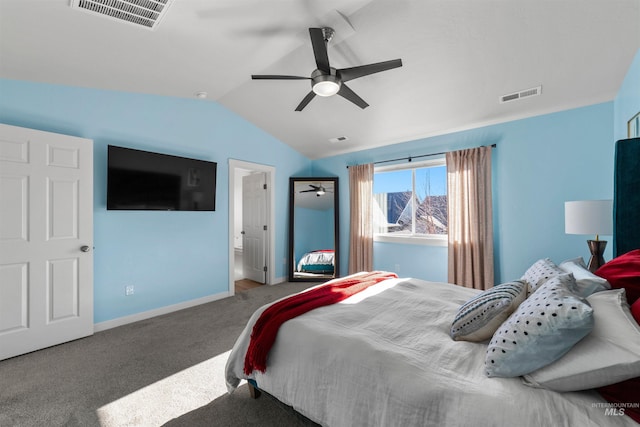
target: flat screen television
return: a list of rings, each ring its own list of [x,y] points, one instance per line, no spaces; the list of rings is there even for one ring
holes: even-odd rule
[[[216,181],[217,163],[213,162],[145,151],[108,145],[107,210],[164,210],[187,211],[215,211]]]

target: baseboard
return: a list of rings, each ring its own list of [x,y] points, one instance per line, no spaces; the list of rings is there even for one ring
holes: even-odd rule
[[[287,280],[289,279],[285,277],[281,277],[279,278],[275,278],[275,280],[272,284],[271,282],[270,285],[273,285],[285,282],[289,281]]]
[[[94,324],[94,332],[102,331],[135,322],[166,314],[188,308],[214,301],[230,296],[228,291],[180,303],[151,310],[122,317]]]

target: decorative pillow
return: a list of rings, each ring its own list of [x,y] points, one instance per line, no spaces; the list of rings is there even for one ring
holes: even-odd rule
[[[486,374],[490,377],[514,377],[527,374],[547,365],[563,356],[576,343],[593,329],[593,311],[588,302],[571,291],[576,282],[570,273],[552,277],[527,299],[517,309],[495,333],[488,346],[485,361]]]
[[[625,288],[627,297],[629,304],[633,304],[636,300],[640,298],[640,249],[636,249],[613,259],[599,268],[595,274],[607,280],[610,284],[612,288]]]
[[[565,273],[565,271],[561,269],[552,261],[548,258],[541,259],[534,263],[524,274],[521,279],[527,282],[529,287],[529,294],[532,294],[540,286],[552,277],[560,275]]]
[[[576,281],[576,293],[581,297],[585,298],[596,292],[611,289],[611,285],[603,278],[596,275],[589,271],[582,257],[577,258],[565,261],[559,265],[559,268],[568,273],[572,273]]]
[[[637,323],[640,325],[640,299],[638,299],[632,304],[630,308],[632,315]]]
[[[484,291],[462,305],[458,310],[451,327],[450,336],[457,341],[463,340],[477,342],[489,340],[497,329],[520,304],[527,297],[527,284],[523,281],[515,281],[496,286]]]
[[[592,332],[574,346],[571,350],[558,360],[525,376],[523,381],[526,385],[564,392],[590,389],[607,385],[640,376],[640,327],[632,317],[626,300],[624,288],[595,293],[587,298],[593,310],[594,318],[594,326]]]

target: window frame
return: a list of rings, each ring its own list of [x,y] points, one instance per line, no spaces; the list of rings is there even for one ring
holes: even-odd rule
[[[412,244],[432,246],[448,246],[448,234],[415,234],[415,220],[412,220],[412,230],[411,234],[407,234],[391,233],[387,232],[383,233],[374,233],[373,240],[377,242]],[[439,167],[444,166],[446,169],[446,159],[444,155],[440,155],[427,160],[416,162],[397,164],[382,166],[374,166],[374,181],[376,173],[404,170],[412,170],[412,191],[415,195],[415,178],[416,174],[415,169],[430,167]],[[416,209],[415,202],[412,206],[412,218],[415,219]]]

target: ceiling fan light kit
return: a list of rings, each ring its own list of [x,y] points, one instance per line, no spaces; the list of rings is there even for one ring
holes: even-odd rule
[[[338,94],[363,109],[370,105],[348,87],[344,82],[372,74],[403,66],[401,59],[399,59],[348,68],[336,69],[330,66],[327,49],[327,45],[334,35],[334,29],[326,28],[309,28],[310,36],[317,68],[312,72],[310,77],[283,75],[252,75],[252,79],[259,80],[294,80],[307,79],[311,80],[312,90],[307,94],[294,111],[302,111],[315,96],[329,97]]]
[[[331,68],[332,74],[327,75],[323,73],[319,70],[315,70],[312,74],[311,80],[312,82],[312,90],[316,95],[326,97],[334,95],[338,93],[340,89],[341,82],[335,74],[335,69]]]

